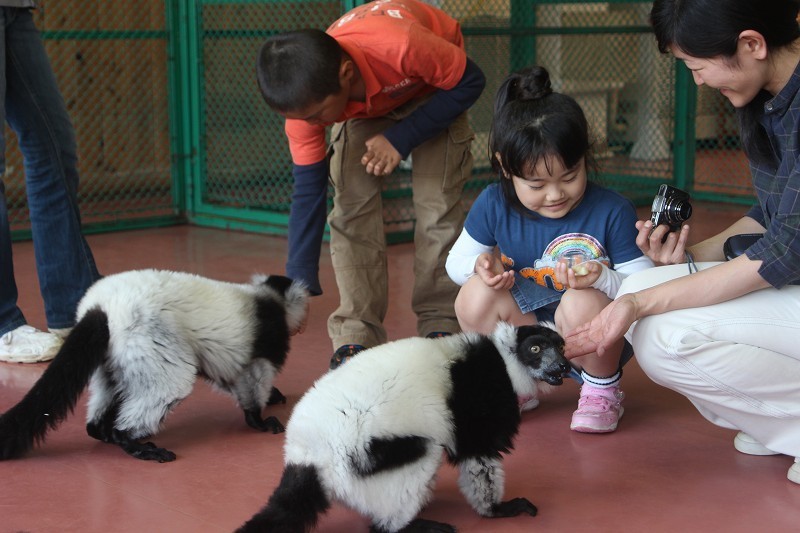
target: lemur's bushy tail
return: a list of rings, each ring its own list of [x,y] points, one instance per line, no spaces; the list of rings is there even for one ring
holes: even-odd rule
[[[236,533],[252,533],[261,532],[284,533],[304,533],[309,531],[316,525],[319,515],[324,512],[330,507],[330,503],[321,484],[316,467],[311,465],[288,464],[285,469],[279,485],[264,508],[238,529]]]
[[[80,395],[86,387],[93,373],[103,363],[109,344],[109,333],[107,315],[99,309],[94,309],[86,313],[70,333],[56,356],[39,379],[21,401],[0,417],[0,460],[4,460],[19,457],[44,440],[48,430],[53,429],[71,413]]]

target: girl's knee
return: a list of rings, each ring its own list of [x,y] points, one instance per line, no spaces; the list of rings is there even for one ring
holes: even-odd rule
[[[595,289],[588,289],[578,290],[568,289],[562,297],[556,311],[556,322],[563,331],[567,331],[584,324],[590,321],[602,311],[611,301],[604,293]]]
[[[456,298],[454,305],[456,316],[462,329],[466,331],[474,331],[487,334],[492,332],[497,321],[504,320],[516,325],[535,323],[535,318],[529,318],[521,312],[514,298],[508,290],[496,290],[486,287],[480,279],[471,278],[468,282],[463,285]]]
[[[475,331],[476,326],[481,322],[481,319],[486,317],[487,313],[485,298],[480,297],[480,291],[476,290],[474,281],[471,279],[459,290],[454,303],[454,308],[458,322],[465,331]]]

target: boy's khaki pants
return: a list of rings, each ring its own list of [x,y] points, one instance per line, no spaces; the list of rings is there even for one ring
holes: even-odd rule
[[[332,261],[340,296],[340,305],[328,319],[328,332],[335,350],[341,345],[353,343],[371,347],[388,341],[383,323],[388,305],[388,275],[382,199],[381,195],[385,178],[367,174],[361,162],[366,140],[382,132],[412,111],[421,102],[412,102],[384,117],[368,119],[354,119],[335,125],[331,133],[330,173],[334,189],[334,205],[329,217]],[[446,256],[462,229],[465,214],[461,199],[463,187],[472,170],[471,140],[474,136],[464,113],[445,131],[417,147],[412,153],[412,189],[415,220],[414,240],[415,250],[412,308],[418,318],[417,332],[423,336],[436,331],[459,332],[453,305],[459,287],[448,277],[445,269]]]

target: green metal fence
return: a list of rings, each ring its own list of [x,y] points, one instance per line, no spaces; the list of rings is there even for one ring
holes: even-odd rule
[[[95,0],[45,1],[35,14],[78,134],[81,180],[81,208],[86,231],[105,231],[183,222],[280,234],[286,231],[291,190],[290,160],[280,117],[269,111],[258,94],[254,73],[255,54],[262,40],[273,33],[301,27],[325,27],[358,1],[262,0]],[[469,113],[475,134],[475,172],[464,193],[467,204],[493,177],[489,171],[486,145],[495,89],[510,71],[533,63],[548,67],[556,89],[573,95],[584,109],[591,124],[602,173],[599,180],[645,205],[662,182],[675,184],[700,199],[747,203],[752,202],[747,165],[739,146],[733,109],[724,97],[703,87],[698,91],[686,69],[658,52],[646,21],[651,2],[592,1],[575,3],[541,0],[429,0],[461,21],[469,55],[483,68],[488,80],[486,91]],[[408,240],[414,222],[407,169],[388,178],[383,196],[388,240]],[[22,165],[13,137],[9,137],[8,168],[4,178],[15,238],[29,237]]]

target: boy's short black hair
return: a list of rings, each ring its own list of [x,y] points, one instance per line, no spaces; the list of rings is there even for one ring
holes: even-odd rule
[[[339,73],[343,52],[337,41],[322,30],[314,29],[303,29],[280,34],[268,38],[261,46],[257,62],[257,77],[260,90],[267,104],[273,109],[279,112],[288,112],[297,111],[319,102],[340,90]]]

